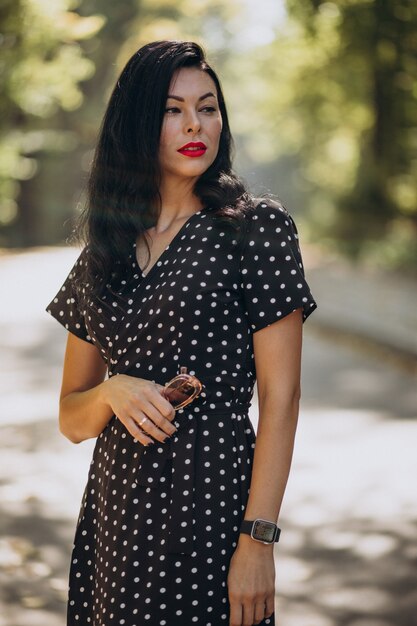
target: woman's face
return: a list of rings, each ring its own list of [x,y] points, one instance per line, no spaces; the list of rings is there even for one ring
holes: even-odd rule
[[[205,72],[197,68],[181,68],[173,77],[168,94],[160,139],[159,158],[163,179],[171,178],[176,179],[196,179],[204,173],[214,161],[217,155],[222,127],[222,119],[217,98],[217,92],[215,84],[211,77]]]

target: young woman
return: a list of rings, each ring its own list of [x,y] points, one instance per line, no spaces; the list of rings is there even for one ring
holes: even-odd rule
[[[68,330],[59,415],[61,433],[76,443],[95,436],[97,440],[77,525],[70,571],[68,625],[183,626],[241,626],[274,624],[275,569],[273,548],[280,534],[276,524],[289,472],[299,405],[302,322],[317,307],[304,276],[296,226],[288,212],[277,201],[253,199],[231,169],[231,136],[220,82],[197,43],[161,40],[144,46],[131,57],[115,85],[103,121],[88,186],[88,201],[78,228],[84,233],[84,247],[60,290],[46,309]],[[259,398],[259,424],[256,438],[248,414],[256,378]],[[182,372],[186,385],[164,385]]]

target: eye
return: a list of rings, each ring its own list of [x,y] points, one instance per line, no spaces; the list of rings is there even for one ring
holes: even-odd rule
[[[207,106],[203,108],[202,111],[205,112],[211,113],[216,111],[216,108],[212,106]]]
[[[165,109],[165,112],[171,114],[180,112],[180,109],[177,107],[169,107]]]

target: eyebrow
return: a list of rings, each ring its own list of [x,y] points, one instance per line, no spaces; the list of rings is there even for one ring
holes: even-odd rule
[[[199,97],[198,101],[201,101],[209,97],[215,97],[215,95],[211,92],[207,92],[207,93]],[[184,98],[174,95],[168,95],[167,98],[169,98],[182,102],[184,102]]]

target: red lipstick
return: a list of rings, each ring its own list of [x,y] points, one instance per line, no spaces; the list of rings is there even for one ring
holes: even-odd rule
[[[185,156],[192,157],[199,157],[204,155],[208,147],[202,142],[190,142],[185,145],[177,151]]]

